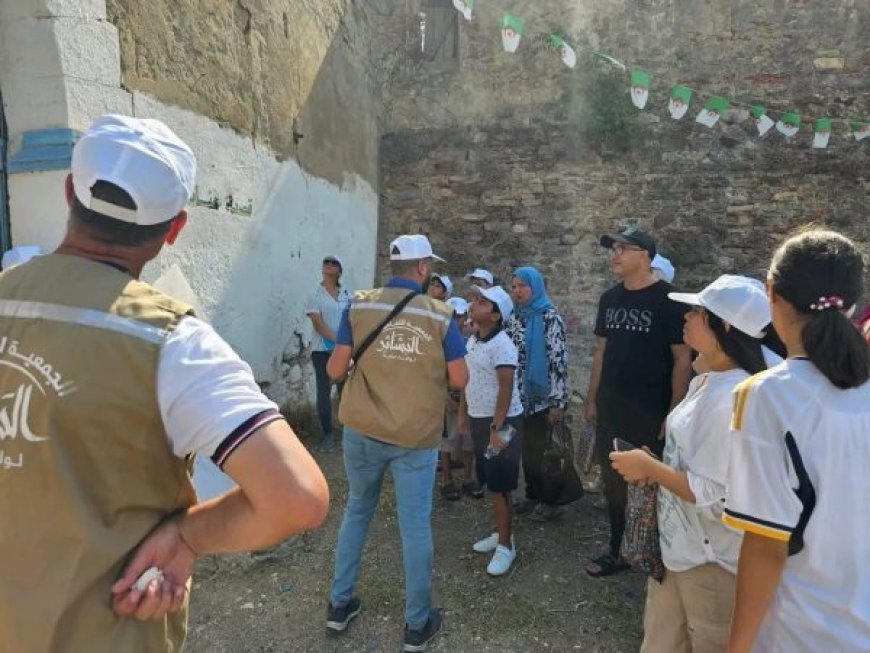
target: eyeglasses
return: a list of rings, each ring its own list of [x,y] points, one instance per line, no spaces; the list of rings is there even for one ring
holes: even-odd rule
[[[340,262],[335,259],[327,258],[323,260],[323,264],[326,265],[331,265],[340,266]]]
[[[629,246],[622,244],[614,244],[611,248],[612,255],[621,256],[627,251],[645,251],[644,248],[638,247]]]

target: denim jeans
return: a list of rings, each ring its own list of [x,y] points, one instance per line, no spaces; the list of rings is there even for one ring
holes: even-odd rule
[[[329,378],[326,369],[331,352],[327,351],[313,351],[311,356],[315,374],[318,417],[324,438],[328,440],[333,438],[333,430],[332,415],[333,411],[332,400],[332,393],[333,383]],[[339,398],[341,398],[342,384],[336,384]]]
[[[346,426],[344,432],[343,456],[349,485],[347,504],[338,538],[335,566],[335,577],[332,585],[330,600],[334,606],[343,606],[352,598],[359,575],[359,569],[370,523],[378,504],[385,470],[389,467],[393,477],[399,526],[402,544],[406,592],[405,620],[411,629],[424,628],[429,618],[431,606],[431,579],[433,568],[434,550],[431,532],[431,517],[438,448],[411,449],[380,442],[362,435]]]

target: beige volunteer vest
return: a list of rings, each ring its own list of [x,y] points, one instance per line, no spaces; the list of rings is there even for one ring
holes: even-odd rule
[[[411,448],[426,448],[438,446],[442,437],[447,394],[447,377],[443,343],[452,316],[446,304],[419,294],[385,328],[354,367],[342,393],[339,415],[341,422],[366,435],[385,442]],[[409,292],[403,288],[380,288],[357,293],[349,311],[353,340],[358,346]]]
[[[159,352],[164,338],[190,309],[105,264],[54,253],[0,274],[0,561],[0,651],[14,653],[179,651],[186,633],[187,609],[158,622],[143,622],[113,615],[109,590],[119,576],[128,554],[167,515],[196,501],[186,463],[172,454],[157,405],[156,382]]]

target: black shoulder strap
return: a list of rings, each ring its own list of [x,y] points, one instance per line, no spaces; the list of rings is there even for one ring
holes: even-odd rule
[[[363,354],[375,340],[386,326],[404,309],[417,293],[415,291],[411,291],[395,306],[389,314],[365,339],[353,353],[353,359],[356,365]]]

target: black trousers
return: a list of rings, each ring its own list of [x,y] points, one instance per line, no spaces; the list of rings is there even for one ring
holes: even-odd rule
[[[523,423],[522,452],[522,465],[525,482],[525,495],[527,499],[540,501],[542,484],[542,478],[541,469],[546,448],[549,425],[547,419],[547,410],[525,416]]]
[[[315,373],[317,409],[319,420],[324,437],[331,437],[333,433],[332,416],[333,410],[331,397],[332,391],[332,383],[327,373],[326,368],[331,352],[325,351],[313,351],[311,357]],[[342,384],[337,384],[339,399],[341,394]]]
[[[596,453],[602,472],[603,491],[607,504],[610,526],[610,552],[615,557],[619,557],[625,526],[625,514],[627,498],[627,484],[611,465],[609,455],[613,450],[613,439],[618,437],[631,443],[638,447],[647,446],[657,455],[661,455],[665,441],[658,438],[669,407],[670,387],[647,386],[631,388],[607,388],[602,386],[597,394]]]

